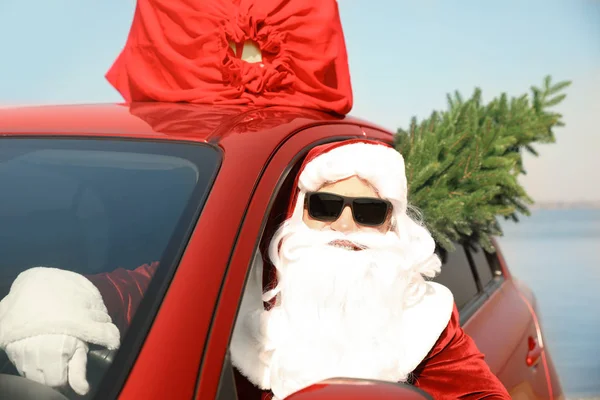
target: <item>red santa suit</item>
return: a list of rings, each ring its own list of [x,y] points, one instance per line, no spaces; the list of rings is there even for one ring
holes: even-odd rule
[[[510,398],[503,386],[490,370],[471,338],[460,328],[458,312],[448,291],[440,285],[426,282],[429,294],[424,295],[406,318],[411,328],[406,340],[411,342],[411,351],[407,353],[407,367],[410,373],[406,381],[428,392],[436,399],[506,399]],[[109,313],[121,332],[125,331],[151,277],[158,265],[154,263],[139,267],[132,271],[121,269],[112,272],[87,277],[101,292]],[[232,358],[236,368],[237,388],[240,399],[270,399],[272,395],[269,389],[268,373],[264,373],[254,344],[248,345],[253,338],[237,326],[232,341]],[[344,152],[344,148],[352,148],[351,144],[374,144],[367,141],[357,140],[330,144],[317,147],[306,158],[296,181],[297,192],[292,195],[289,217],[293,218],[304,207],[303,193],[318,188],[323,182],[312,173],[319,170],[319,165],[331,165],[333,159],[321,156],[334,153],[341,157],[349,157],[356,149]],[[251,273],[246,292],[256,291],[245,296],[244,301],[248,303],[247,298],[254,296],[255,308],[257,303],[263,304],[256,294],[266,289],[275,287],[277,279],[275,270],[266,263],[267,268],[264,273],[260,262]],[[386,188],[386,184],[377,183],[377,177],[371,175],[369,179],[379,191],[382,197],[391,198],[395,207],[405,210],[407,205],[393,200],[403,196],[395,194],[396,188]],[[384,180],[398,183],[399,193],[405,192],[405,179],[403,170],[399,172],[390,171]],[[415,225],[412,232],[399,226],[404,235],[418,235],[425,231]],[[366,155],[369,164],[378,163]],[[357,171],[342,172],[343,176]],[[244,314],[244,303],[239,314]],[[363,170],[357,173],[369,174]],[[363,155],[366,150],[359,148]],[[399,225],[407,221],[397,221]]]

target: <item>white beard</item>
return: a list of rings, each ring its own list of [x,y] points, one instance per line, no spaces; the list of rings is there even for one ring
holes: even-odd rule
[[[404,340],[403,310],[410,298],[416,295],[424,281],[410,257],[411,253],[393,232],[382,234],[364,233],[344,235],[331,231],[317,232],[301,224],[294,227],[287,226],[282,233],[284,239],[278,251],[272,251],[271,255],[278,272],[276,306],[262,314],[264,332],[270,351],[267,356],[270,372],[271,389],[277,398],[283,398],[298,390],[325,379],[339,377],[374,379],[396,382],[405,381],[411,371],[403,368],[402,363],[407,347],[412,345]],[[335,239],[349,240],[364,245],[367,249],[355,251],[329,245]]]

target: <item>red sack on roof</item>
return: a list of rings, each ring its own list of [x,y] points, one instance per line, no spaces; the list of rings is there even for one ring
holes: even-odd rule
[[[336,0],[138,0],[127,44],[105,77],[127,101],[153,101],[240,105],[281,105],[305,107],[347,114],[352,106],[352,92],[345,43]]]

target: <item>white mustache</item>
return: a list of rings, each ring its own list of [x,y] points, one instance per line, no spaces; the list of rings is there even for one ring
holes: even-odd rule
[[[364,250],[368,249],[368,247],[362,244],[351,241],[346,239],[340,240],[336,239],[336,240],[329,242],[328,245],[337,247],[342,248],[347,248],[353,250]]]
[[[334,244],[347,243],[355,245],[358,249],[367,250],[377,250],[397,252],[401,252],[400,240],[396,234],[392,232],[385,233],[361,232],[355,232],[346,234],[335,231],[317,231],[306,228],[298,228],[283,238],[283,242],[286,244],[281,247],[281,253],[279,257],[292,261],[297,259],[300,251],[306,250],[312,247],[326,246]]]

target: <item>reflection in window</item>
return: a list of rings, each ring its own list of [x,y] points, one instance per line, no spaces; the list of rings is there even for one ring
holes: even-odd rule
[[[464,249],[461,245],[456,245],[456,250],[452,252],[447,252],[440,249],[438,252],[440,255],[443,263],[440,274],[434,280],[450,289],[453,294],[457,306],[459,310],[467,303],[476,296],[478,292],[476,283],[470,268],[468,259]]]

